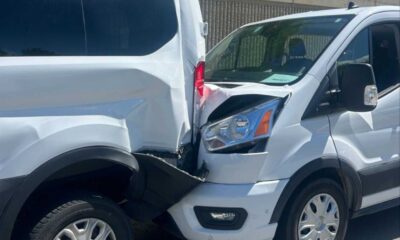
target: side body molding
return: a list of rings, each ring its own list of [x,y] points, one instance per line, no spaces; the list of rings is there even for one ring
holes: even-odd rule
[[[349,206],[353,212],[357,211],[361,207],[362,197],[362,186],[360,178],[356,171],[349,165],[345,162],[339,159],[325,158],[320,158],[310,162],[304,166],[295,173],[288,183],[280,197],[272,215],[270,222],[271,224],[279,222],[281,216],[292,195],[301,185],[301,184],[310,179],[314,174],[321,173],[325,170],[334,170],[338,175],[343,185],[347,200]]]
[[[88,160],[104,160],[123,165],[130,169],[134,173],[139,173],[139,165],[136,159],[130,153],[123,150],[111,147],[99,146],[94,147],[87,147],[74,150],[60,155],[48,161],[29,175],[25,176],[23,180],[15,190],[4,210],[0,219],[0,233],[1,239],[7,240],[11,238],[13,226],[20,211],[26,201],[39,185],[51,176],[60,170],[64,169],[66,167]]]

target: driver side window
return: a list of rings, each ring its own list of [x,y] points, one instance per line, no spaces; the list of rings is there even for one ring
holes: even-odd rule
[[[337,66],[342,66],[348,64],[360,64],[364,63],[366,64],[370,64],[370,50],[369,45],[370,47],[369,38],[369,31],[370,30],[366,29],[360,33],[356,36],[340,57],[337,62]]]
[[[385,23],[383,24],[376,24],[364,30],[357,35],[339,58],[337,62],[338,67],[348,64],[371,64],[374,70],[375,78],[379,93],[382,94],[395,88],[399,85],[400,79],[400,23]]]

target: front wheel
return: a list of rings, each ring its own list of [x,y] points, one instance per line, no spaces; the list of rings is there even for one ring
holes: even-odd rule
[[[94,194],[86,193],[79,193],[63,197],[64,198],[46,203],[51,206],[43,210],[42,217],[33,223],[33,227],[30,232],[29,236],[29,240],[133,240],[132,227],[130,222],[118,205],[103,197]]]
[[[281,220],[277,238],[288,240],[344,240],[348,222],[348,210],[342,188],[334,181],[327,179],[320,179],[308,185],[293,198]]]

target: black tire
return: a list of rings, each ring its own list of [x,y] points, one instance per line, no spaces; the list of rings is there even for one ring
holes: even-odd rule
[[[341,240],[345,239],[347,229],[349,214],[349,209],[348,209],[342,188],[334,181],[327,179],[319,179],[307,185],[293,196],[287,206],[283,214],[279,223],[276,239],[283,240],[299,240],[298,231],[298,226],[304,208],[309,201],[315,196],[322,194],[329,194],[337,203],[339,211],[339,228],[337,231],[335,240]]]
[[[33,228],[31,228],[28,239],[31,240],[53,240],[57,235],[61,231],[70,224],[80,220],[92,218],[100,220],[109,225],[115,234],[116,239],[121,240],[133,240],[133,235],[132,224],[122,210],[114,202],[96,194],[86,193],[74,193],[60,198],[57,200],[46,201],[47,208],[42,208],[40,216],[33,216],[37,220],[31,219]]]

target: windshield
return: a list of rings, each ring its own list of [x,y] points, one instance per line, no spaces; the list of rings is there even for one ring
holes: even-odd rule
[[[271,22],[248,26],[237,30],[221,42],[207,55],[205,80],[208,82],[252,82],[276,85],[284,85],[293,83],[302,78],[314,64],[318,58],[330,43],[353,17],[349,14],[344,16],[336,16],[320,17],[297,19]]]

